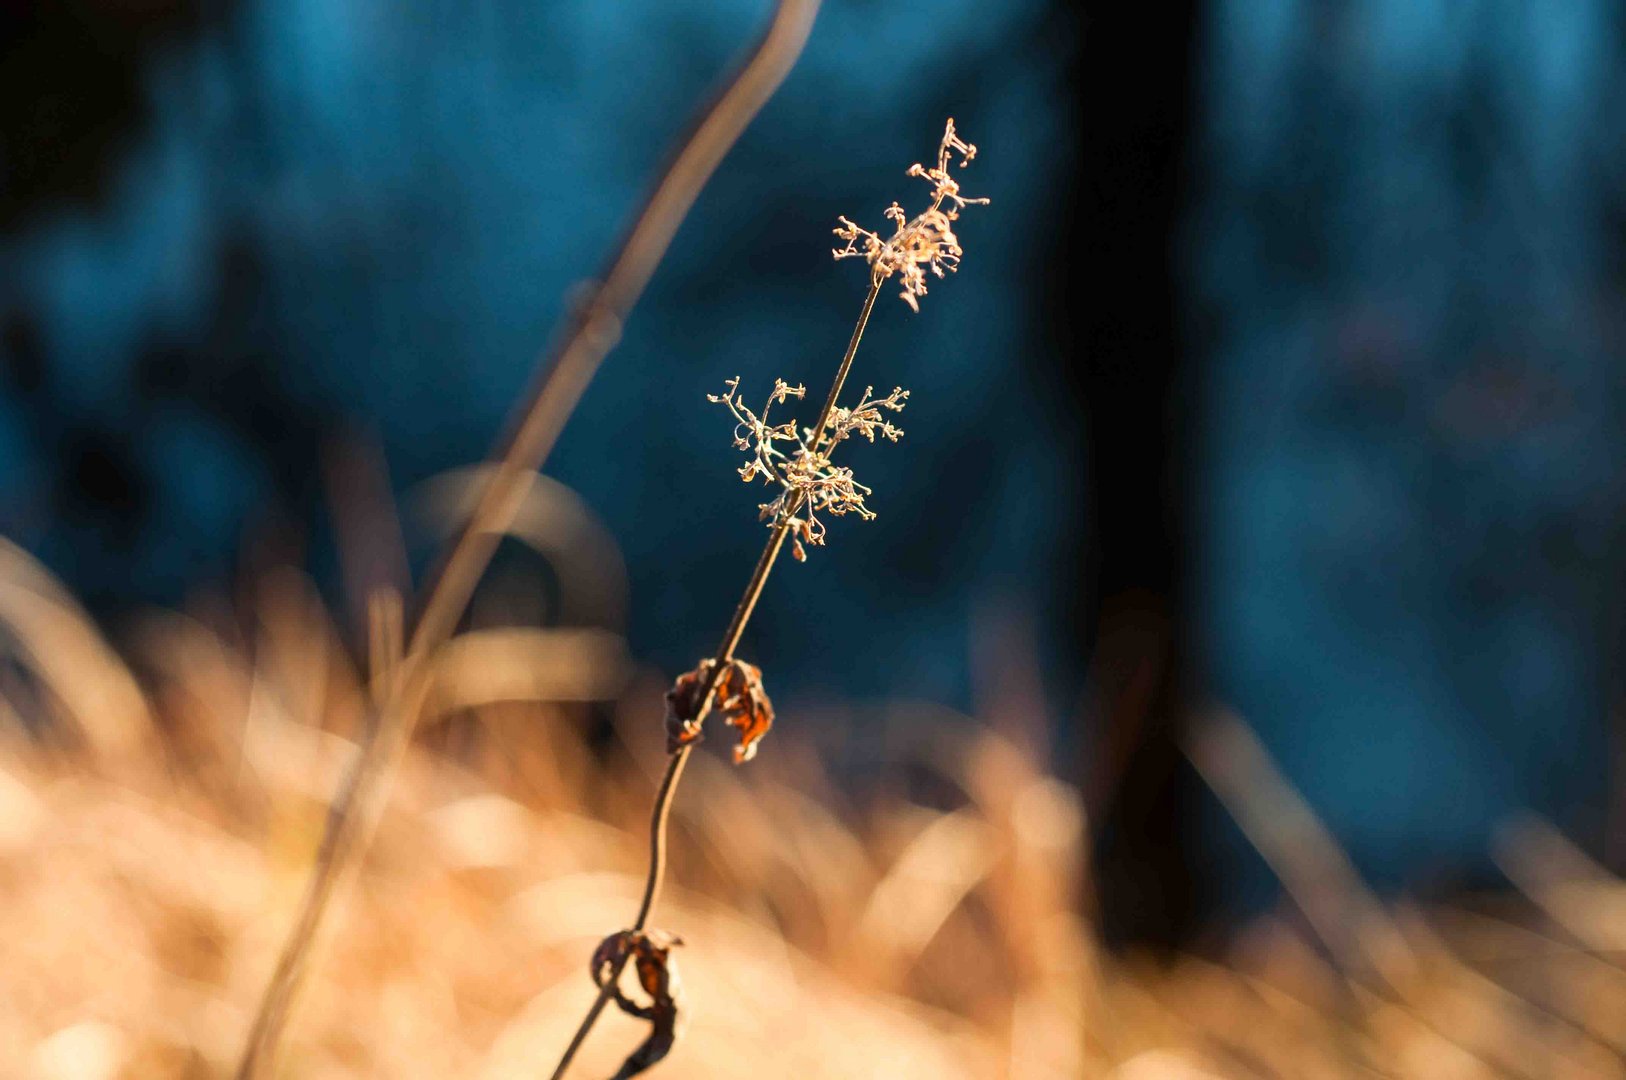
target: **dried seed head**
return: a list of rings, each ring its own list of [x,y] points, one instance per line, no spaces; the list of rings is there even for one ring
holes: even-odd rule
[[[806,390],[778,380],[759,416],[740,401],[738,376],[726,381],[723,395],[708,395],[709,401],[726,405],[736,420],[733,446],[749,453],[748,461],[737,470],[743,481],[777,482],[780,490],[774,499],[759,505],[759,517],[773,527],[789,524],[793,557],[805,562],[805,545],[823,545],[826,528],[816,515],[823,511],[838,516],[853,512],[866,521],[876,517],[864,501],[873,491],[855,480],[851,468],[834,466],[829,457],[837,443],[856,434],[873,442],[877,435],[895,443],[903,434],[884,414],[903,410],[910,392],[897,387],[885,397],[873,397],[874,387],[867,387],[858,404],[851,408],[836,408],[817,448],[812,429],[797,426],[795,421],[772,425],[767,419],[771,407],[791,396],[802,397]],[[781,448],[780,442],[794,446]]]
[[[988,198],[964,198],[949,171],[953,154],[959,153],[961,168],[975,157],[976,147],[958,138],[952,118],[947,121],[935,168],[916,163],[907,170],[907,175],[925,178],[934,188],[931,206],[912,220],[896,201],[883,215],[896,225],[895,235],[885,239],[842,216],[833,234],[847,243],[843,249],[833,249],[834,258],[863,257],[870,266],[876,282],[898,275],[903,287],[900,297],[918,313],[920,297],[927,293],[926,274],[928,270],[940,278],[956,269],[963,251],[952,228],[962,209],[969,205],[987,205]]]

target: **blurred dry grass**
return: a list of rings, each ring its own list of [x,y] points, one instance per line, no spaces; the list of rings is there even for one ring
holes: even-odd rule
[[[892,708],[863,782],[831,776],[815,737],[842,724],[838,716],[787,715],[756,763],[736,770],[707,748],[676,808],[674,882],[658,922],[687,938],[679,959],[691,1023],[661,1075],[723,1077],[1626,1076],[1626,888],[1537,821],[1510,827],[1495,853],[1523,891],[1443,910],[1384,907],[1366,893],[1238,721],[1214,718],[1192,754],[1287,883],[1296,903],[1204,958],[1103,955],[1094,942],[1085,887],[1086,832],[1077,792],[1044,770],[1032,705],[1016,695],[983,723],[926,708]],[[364,677],[308,581],[286,569],[257,582],[253,629],[201,600],[189,614],[152,614],[112,647],[26,552],[0,545],[0,940],[0,1075],[56,1078],[215,1076],[231,1070],[364,715]],[[592,995],[585,967],[594,942],[632,916],[643,881],[649,792],[663,764],[662,675],[636,664],[613,632],[492,626],[462,634],[441,657],[423,722],[353,899],[337,921],[283,1063],[286,1076],[522,1077],[548,1069]],[[585,1048],[579,1075],[607,1075],[642,1035],[641,1024],[612,1015]],[[612,598],[620,586],[613,557],[573,579]],[[600,532],[576,530],[603,553]]]

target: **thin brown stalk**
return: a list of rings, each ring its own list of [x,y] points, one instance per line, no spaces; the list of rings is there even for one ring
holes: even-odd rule
[[[509,526],[529,478],[540,467],[605,355],[619,339],[621,326],[655,270],[696,197],[721,160],[793,67],[808,37],[820,0],[780,0],[769,26],[741,67],[696,121],[608,263],[601,280],[589,289],[570,325],[541,368],[542,375],[516,415],[508,437],[492,457],[493,467],[473,513],[427,587],[403,657],[374,699],[374,726],[335,798],[302,905],[262,997],[236,1076],[244,1080],[270,1075],[306,975],[311,969],[328,908],[345,889],[370,841],[393,775],[410,739],[428,681],[429,659],[451,636],[501,536]]]
[[[703,721],[710,705],[713,689],[738,645],[780,553],[803,499],[799,495],[787,508],[772,531],[726,629],[697,700],[701,703],[697,722]],[[672,803],[694,743],[687,743],[672,753],[655,798],[651,819],[649,868],[638,914],[630,930],[634,933],[645,929],[663,886],[667,861],[667,829]],[[885,277],[872,274],[870,288],[808,445],[817,450],[824,437]],[[628,958],[624,954],[608,975],[552,1074],[553,1080],[561,1079],[610,999]]]

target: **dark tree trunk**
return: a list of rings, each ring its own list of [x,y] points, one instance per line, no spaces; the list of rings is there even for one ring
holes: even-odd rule
[[[1176,747],[1187,688],[1189,470],[1185,463],[1189,374],[1182,332],[1177,235],[1187,204],[1197,11],[1193,2],[1157,5],[1088,4],[1078,78],[1082,127],[1078,212],[1066,241],[1072,253],[1069,295],[1076,334],[1073,384],[1079,400],[1089,491],[1086,550],[1077,619],[1082,646],[1090,656],[1082,772],[1097,845],[1096,881],[1104,927],[1111,938],[1173,942],[1189,934],[1199,908],[1187,830],[1197,780]]]

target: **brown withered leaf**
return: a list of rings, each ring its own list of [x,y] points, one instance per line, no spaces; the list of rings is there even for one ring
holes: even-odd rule
[[[716,705],[728,724],[739,730],[739,743],[734,749],[734,762],[739,765],[755,756],[758,742],[770,729],[774,720],[774,709],[762,685],[760,668],[742,661],[732,660],[718,680],[715,693]]]
[[[591,974],[596,985],[602,989],[609,983],[611,997],[625,1013],[651,1022],[651,1034],[628,1057],[612,1080],[626,1080],[647,1070],[667,1055],[681,1032],[679,1002],[681,991],[675,965],[670,956],[672,948],[682,944],[682,939],[668,932],[652,931],[620,931],[605,938],[595,950],[591,962]],[[630,957],[641,987],[651,998],[650,1005],[642,1005],[627,996],[617,983],[609,982]]]
[[[706,679],[715,661],[707,659],[696,669],[679,676],[666,695],[667,711],[665,722],[668,754],[675,753],[685,745],[698,741],[703,737],[700,701]]]
[[[716,678],[710,702],[724,717],[725,722],[739,730],[739,743],[734,749],[734,762],[739,765],[755,756],[758,741],[770,730],[774,720],[774,709],[762,685],[760,668],[733,658]],[[702,694],[716,662],[708,658],[692,671],[680,676],[666,696],[668,709],[666,718],[667,748],[671,754],[702,737]]]

